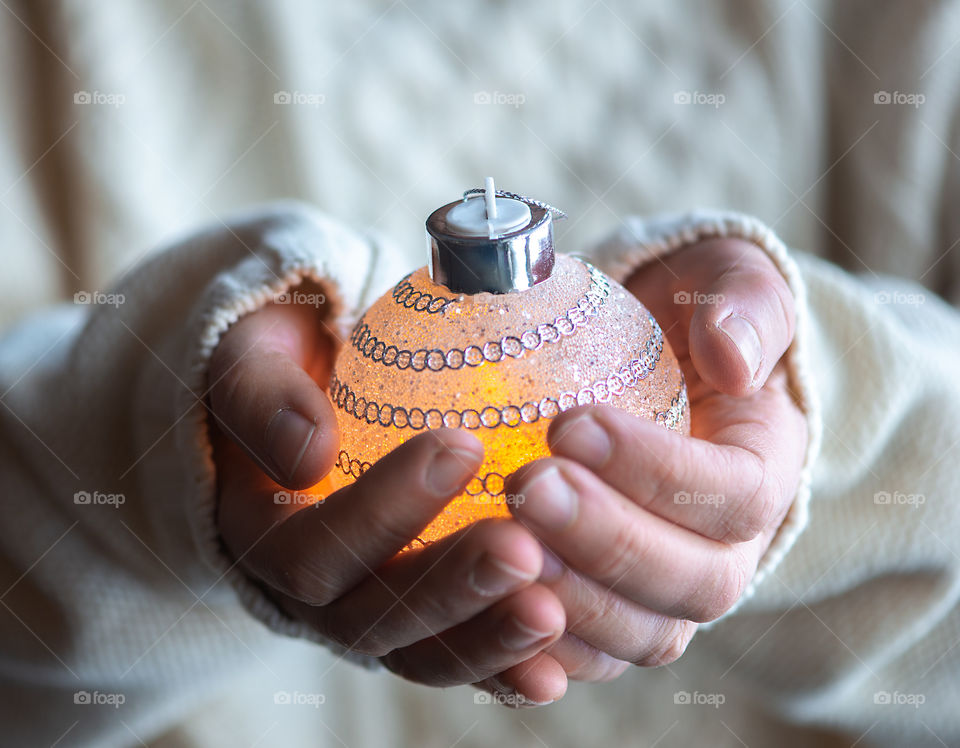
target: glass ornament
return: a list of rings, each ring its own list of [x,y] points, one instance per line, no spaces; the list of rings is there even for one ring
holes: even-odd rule
[[[444,427],[468,429],[482,441],[486,455],[478,473],[408,548],[432,542],[484,517],[509,516],[508,502],[521,499],[504,494],[504,479],[521,465],[550,454],[545,435],[552,418],[577,405],[608,404],[689,435],[690,413],[682,371],[656,320],[633,295],[586,260],[554,252],[552,226],[555,208],[494,189],[489,180],[486,188],[435,211],[426,221],[431,263],[405,276],[362,315],[337,359],[330,387],[342,440],[338,460],[327,479],[331,492],[351,483],[382,456],[425,430]]]

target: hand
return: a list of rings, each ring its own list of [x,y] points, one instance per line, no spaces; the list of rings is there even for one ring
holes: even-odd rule
[[[332,404],[316,382],[328,382],[335,346],[321,315],[311,307],[270,305],[241,319],[227,332],[214,353],[210,367],[211,406],[219,498],[218,520],[223,542],[244,571],[259,581],[290,616],[308,623],[326,637],[357,652],[378,657],[394,672],[423,684],[446,685],[476,682],[528,659],[561,636],[565,613],[556,595],[536,581],[543,563],[540,544],[518,522],[507,520],[481,522],[428,547],[396,556],[467,483],[482,462],[482,444],[466,431],[443,429],[422,434],[379,461],[356,482],[311,506],[300,500],[306,494],[286,492],[278,503],[277,491],[308,488],[321,480],[335,462],[339,441]],[[545,669],[520,682],[523,689],[534,700],[549,700],[564,674]]]
[[[792,502],[797,487],[806,443],[806,423],[790,394],[781,358],[794,336],[793,296],[778,270],[762,249],[742,241],[715,239],[694,244],[638,271],[626,285],[658,319],[684,371],[692,410],[692,436],[686,437],[610,407],[576,408],[562,414],[551,425],[548,438],[553,456],[526,466],[509,479],[506,491],[526,497],[510,509],[549,549],[540,580],[565,603],[568,632],[533,663],[525,663],[500,676],[502,683],[528,674],[546,657],[553,657],[571,677],[589,680],[614,679],[632,663],[645,666],[671,663],[683,653],[699,623],[716,619],[740,599]]]

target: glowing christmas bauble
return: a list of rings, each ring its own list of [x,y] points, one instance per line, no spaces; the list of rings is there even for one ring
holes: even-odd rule
[[[437,211],[427,223],[432,245],[432,264],[408,275],[364,312],[337,360],[331,386],[341,437],[339,459],[328,479],[334,490],[354,481],[379,458],[426,429],[446,427],[468,429],[482,441],[486,456],[478,474],[417,539],[429,543],[484,517],[509,515],[503,479],[526,462],[549,455],[545,434],[552,418],[576,405],[609,404],[683,433],[689,433],[689,408],[683,375],[658,323],[631,293],[584,260],[553,253],[550,211],[536,203],[522,227],[504,235],[470,234],[469,218],[447,223],[436,215],[464,204],[455,202]],[[502,252],[483,259],[472,253],[506,241],[515,251],[504,265]],[[464,279],[449,264],[451,252],[481,271]],[[462,292],[463,287],[479,284],[499,291]],[[498,212],[516,218],[516,208]],[[531,261],[521,268],[517,256]],[[457,291],[435,279],[444,278]]]

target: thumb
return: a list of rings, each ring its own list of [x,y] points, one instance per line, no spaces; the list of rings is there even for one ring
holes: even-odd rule
[[[794,338],[795,310],[793,296],[785,280],[770,258],[758,247],[737,241],[738,248],[736,260],[718,266],[713,278],[705,284],[707,292],[702,295],[692,315],[689,339],[690,358],[701,379],[718,391],[735,396],[747,395],[762,387],[773,369]]]
[[[212,356],[209,374],[211,411],[221,431],[237,444],[277,482],[290,489],[306,488],[320,481],[335,462],[339,439],[333,408],[327,396],[314,380],[327,381],[335,347],[316,309],[305,306],[272,304],[241,319],[228,330]]]

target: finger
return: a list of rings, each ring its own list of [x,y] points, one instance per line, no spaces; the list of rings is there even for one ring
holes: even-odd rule
[[[696,623],[657,613],[635,603],[573,571],[547,550],[540,582],[553,591],[563,604],[567,617],[567,630],[582,646],[567,645],[562,653],[557,649],[563,639],[548,650],[566,669],[570,677],[578,679],[611,679],[622,673],[622,664],[633,664],[644,667],[655,667],[672,663],[682,655],[697,629]],[[579,663],[584,669],[584,673],[570,669]],[[597,659],[595,653],[604,653],[605,659]]]
[[[740,396],[754,392],[761,387],[793,339],[795,322],[794,299],[783,276],[766,254],[753,244],[717,239],[714,243],[723,259],[694,302],[695,306],[690,324],[689,349],[690,357],[701,379],[720,392]]]
[[[211,357],[209,376],[211,409],[219,428],[280,484],[289,488],[301,488],[315,484],[327,473],[336,460],[339,440],[333,408],[328,398],[307,370],[322,375],[323,367],[329,364],[333,348],[330,336],[326,334],[315,309],[308,307],[270,305],[241,319],[225,335]]]
[[[469,621],[435,636],[389,653],[381,659],[389,669],[405,678],[428,685],[447,686],[474,683],[484,680],[528,659],[561,636],[565,620],[562,606],[555,596],[541,585],[533,584],[497,603]]]
[[[530,463],[509,477],[505,491],[524,496],[524,501],[511,503],[510,511],[559,557],[577,571],[638,604],[668,616],[702,622],[715,619],[733,605],[743,593],[756,567],[762,539],[732,546],[707,539],[643,509],[613,489],[585,467],[561,458],[549,458]]]
[[[571,459],[595,472],[603,481],[644,508],[710,538],[727,542],[750,541],[783,518],[793,500],[802,460],[806,429],[804,417],[792,402],[785,387],[773,387],[754,394],[748,410],[743,400],[721,395],[702,403],[701,423],[711,423],[716,429],[706,440],[681,435],[617,409],[603,406],[571,409],[557,417],[551,424],[547,439],[553,454]],[[784,434],[796,434],[795,438],[785,439]],[[773,376],[784,377],[782,370]]]
[[[765,251],[746,240],[721,238],[697,242],[642,268],[627,280],[627,288],[641,300],[661,323],[675,354],[683,364],[690,358],[698,376],[687,378],[695,382],[700,379],[715,390],[740,397],[760,388],[792,340],[795,320],[794,299],[784,278]]]
[[[604,682],[615,680],[629,668],[631,663],[617,659],[589,644],[575,635],[567,633],[545,651],[561,665],[570,679],[591,682]]]
[[[378,657],[444,631],[468,620],[496,602],[537,580],[542,564],[542,551],[539,542],[517,523],[509,520],[483,520],[420,550],[400,555],[378,569],[356,587],[329,605],[320,607],[301,604],[294,610],[297,616],[311,623],[327,637],[356,652]]]
[[[541,651],[524,661],[480,683],[474,684],[479,688],[489,691],[494,695],[496,703],[517,707],[543,706],[558,701],[566,692],[568,680],[562,665],[553,657],[545,651]]]
[[[479,467],[483,457],[482,445],[474,436],[463,430],[439,429],[425,433],[403,444],[370,467],[357,481],[313,505],[297,510],[290,503],[276,504],[266,480],[251,462],[239,463],[222,479],[220,524],[225,542],[247,571],[275,589],[294,598],[315,605],[327,605],[409,544],[451,498],[460,493]]]

